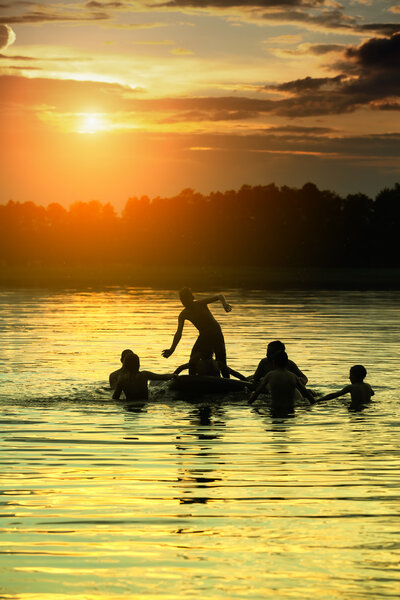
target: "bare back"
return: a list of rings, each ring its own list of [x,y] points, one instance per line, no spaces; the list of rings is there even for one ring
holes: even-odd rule
[[[117,391],[121,392],[122,391],[125,393],[126,399],[131,400],[148,399],[148,378],[146,372],[140,372],[135,373],[122,373],[118,380],[117,387]]]
[[[212,334],[221,332],[221,328],[209,309],[207,303],[200,301],[194,301],[191,306],[185,308],[181,313],[181,318],[188,320],[196,327],[201,334]]]
[[[297,377],[292,373],[286,369],[274,369],[267,374],[264,381],[268,387],[271,394],[273,408],[280,408],[288,410],[293,409],[297,393]]]
[[[360,382],[358,383],[353,383],[348,386],[348,391],[351,396],[351,403],[355,405],[360,405],[368,403],[374,393],[371,387],[368,383],[364,382]]]

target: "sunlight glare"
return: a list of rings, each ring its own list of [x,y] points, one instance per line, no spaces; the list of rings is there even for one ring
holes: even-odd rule
[[[106,122],[101,114],[97,113],[82,113],[79,115],[80,119],[80,123],[78,131],[80,133],[90,134],[94,134],[107,128]]]

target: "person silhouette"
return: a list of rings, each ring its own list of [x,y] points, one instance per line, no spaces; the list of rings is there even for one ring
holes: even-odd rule
[[[191,358],[198,353],[205,354],[214,352],[223,376],[229,378],[229,371],[226,362],[226,351],[224,337],[220,326],[212,314],[208,307],[209,304],[220,301],[225,311],[229,312],[233,309],[226,301],[225,297],[221,294],[209,297],[199,300],[195,299],[190,288],[186,287],[180,290],[179,295],[184,308],[179,315],[178,320],[178,326],[171,347],[162,351],[162,355],[167,358],[173,354],[181,338],[184,325],[186,320],[190,321],[199,331],[198,337],[191,351]],[[189,374],[194,374],[190,367]]]

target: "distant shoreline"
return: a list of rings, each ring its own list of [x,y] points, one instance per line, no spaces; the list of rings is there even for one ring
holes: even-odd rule
[[[203,267],[175,266],[171,267],[139,266],[124,264],[50,266],[49,265],[2,266],[0,272],[0,288],[87,288],[122,287],[146,287],[162,289],[177,289],[185,285],[201,290],[236,288],[249,289],[305,289],[400,290],[400,269],[388,268],[311,268],[301,267],[297,268],[229,267]]]

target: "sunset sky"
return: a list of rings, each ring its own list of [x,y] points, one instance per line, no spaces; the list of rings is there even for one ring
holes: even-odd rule
[[[400,180],[400,4],[389,0],[255,0],[223,0],[51,1],[45,2],[0,0],[0,26],[1,204],[11,199],[45,204],[95,200],[110,202],[119,210],[130,196],[172,196],[188,186],[202,192],[239,188],[242,184],[269,184],[301,186],[308,181],[343,194],[361,191],[370,195]]]

